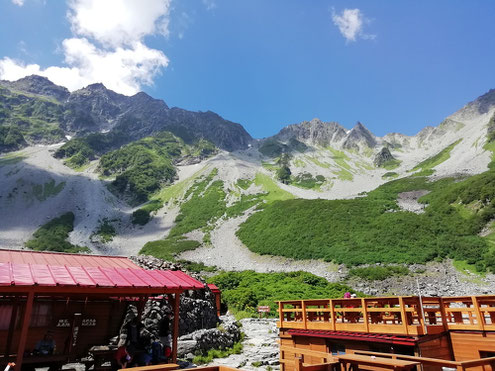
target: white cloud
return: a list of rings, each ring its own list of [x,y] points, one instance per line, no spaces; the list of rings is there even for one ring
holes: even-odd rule
[[[148,35],[168,35],[170,0],[146,0],[146,6],[139,0],[71,0],[67,17],[71,23],[71,28],[75,37],[62,41],[62,50],[66,66],[52,66],[44,69],[36,64],[28,64],[6,57],[0,60],[0,79],[15,80],[28,75],[35,74],[45,76],[55,83],[64,86],[73,91],[95,82],[101,82],[110,89],[126,95],[131,95],[139,91],[142,85],[151,85],[155,76],[170,62],[162,51],[147,47],[144,42],[144,37]]]
[[[355,41],[359,38],[366,39],[374,39],[376,35],[367,34],[363,32],[363,26],[365,23],[369,23],[369,19],[365,18],[359,9],[344,9],[339,15],[332,9],[332,18],[333,22],[339,29],[339,30],[346,40],[347,42],[351,42]]]
[[[144,1],[134,0],[70,0],[68,16],[74,34],[89,37],[109,46],[130,45],[137,41],[142,40],[144,36],[152,34],[161,34],[168,37],[168,17],[170,9],[170,0],[148,0]]]
[[[202,0],[202,1],[205,6],[207,10],[211,10],[216,8],[217,6],[216,1],[214,0]]]
[[[18,6],[23,6],[24,4],[24,0],[11,0],[13,4],[14,4]]]

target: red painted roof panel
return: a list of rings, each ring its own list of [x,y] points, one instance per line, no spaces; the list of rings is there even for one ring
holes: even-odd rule
[[[83,266],[125,268],[139,269],[139,267],[126,257],[90,255],[76,254],[22,250],[10,250],[0,249],[0,263],[6,263],[8,262],[15,263],[41,264],[63,266]]]
[[[200,282],[180,271],[145,270],[140,268],[128,259],[120,257],[108,257],[74,254],[66,254],[8,250],[0,250],[0,286],[43,286],[48,287],[53,286],[78,287],[152,288],[173,290],[182,289],[200,289],[205,286]]]

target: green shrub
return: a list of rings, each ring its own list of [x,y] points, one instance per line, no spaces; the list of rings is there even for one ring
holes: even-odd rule
[[[144,225],[148,223],[150,219],[150,212],[147,210],[142,208],[133,212],[132,217],[132,222],[133,224]]]
[[[349,276],[354,276],[359,277],[363,279],[370,280],[383,280],[392,276],[401,276],[410,274],[409,268],[402,266],[370,266],[368,267],[363,267],[353,268],[349,270]]]
[[[106,243],[107,243],[113,240],[113,237],[117,236],[116,235],[116,231],[112,224],[111,223],[107,218],[104,218],[103,221],[100,221],[100,224],[94,234],[100,237],[101,242]]]
[[[348,286],[337,283],[330,283],[325,279],[307,272],[271,273],[257,273],[253,271],[243,271],[241,272],[224,272],[210,278],[207,282],[216,284],[222,291],[222,299],[224,303],[228,305],[229,309],[237,313],[248,313],[253,316],[257,316],[257,307],[261,305],[268,305],[271,309],[269,316],[277,316],[275,301],[280,300],[303,299],[314,299],[321,298],[342,297],[345,292],[352,291]]]
[[[72,252],[70,253],[91,252],[87,247],[83,247],[71,244],[67,240],[69,233],[73,230],[74,216],[73,212],[69,212],[53,219],[39,228],[33,235],[34,238],[25,243],[26,247],[34,250],[43,251]]]
[[[175,255],[176,255],[184,251],[196,249],[200,244],[199,242],[191,240],[180,239],[166,238],[168,239],[147,242],[140,251],[139,254],[144,255],[149,255],[168,261],[175,261]]]
[[[250,250],[260,254],[279,255],[297,259],[323,259],[351,265],[377,263],[422,263],[436,259],[450,258],[472,262],[482,261],[488,252],[487,240],[477,235],[490,219],[495,217],[495,206],[493,202],[495,191],[495,171],[489,171],[462,181],[443,179],[436,182],[427,182],[425,178],[413,177],[400,179],[386,183],[364,197],[350,200],[307,200],[299,199],[274,202],[264,205],[263,210],[250,216],[239,228],[237,235]],[[400,211],[396,201],[398,193],[422,189],[431,190],[419,201],[429,204],[423,214]],[[470,216],[462,215],[452,204],[459,201],[466,205],[477,200],[482,203],[482,209]]]

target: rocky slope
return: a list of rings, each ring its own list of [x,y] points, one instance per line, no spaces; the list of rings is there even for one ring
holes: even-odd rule
[[[24,133],[23,126],[44,125],[51,108],[56,111],[50,122],[63,131],[63,135],[72,137],[92,133],[104,133],[119,129],[124,130],[126,135],[121,144],[147,136],[159,131],[168,130],[187,141],[193,141],[203,138],[215,143],[218,147],[229,151],[246,148],[253,139],[241,125],[228,121],[213,112],[193,112],[174,107],[170,109],[165,102],[153,98],[142,92],[129,96],[122,95],[105,88],[101,83],[93,84],[72,93],[42,77],[33,75],[14,82],[0,81],[0,126],[19,126]],[[47,140],[41,132],[39,137],[29,137],[26,143],[35,144]],[[25,109],[22,116],[13,114],[20,105]],[[37,119],[42,122],[32,122],[33,113],[37,113]],[[60,136],[48,140],[53,142],[60,141]],[[41,104],[49,104],[51,107],[40,107]],[[34,112],[37,107],[40,112]]]
[[[33,76],[14,82],[0,82],[0,128],[19,129],[24,138],[20,146],[32,146],[0,157],[0,248],[21,248],[39,226],[65,212],[72,211],[75,215],[74,229],[69,238],[72,243],[88,247],[95,253],[127,255],[137,254],[147,241],[163,240],[174,226],[184,204],[191,199],[190,186],[216,168],[212,182],[219,181],[225,196],[220,201],[226,210],[250,197],[260,202],[270,202],[292,198],[336,199],[357,197],[390,180],[421,172],[433,179],[459,174],[470,175],[486,171],[492,153],[485,148],[487,134],[495,114],[495,90],[490,91],[447,118],[438,127],[427,127],[413,137],[394,133],[379,138],[359,123],[350,131],[334,122],[326,123],[317,119],[286,127],[273,137],[255,142],[241,126],[225,120],[211,112],[197,113],[169,107],[162,101],[154,99],[143,93],[128,97],[114,93],[98,83],[72,93],[42,78]],[[200,163],[178,166],[178,178],[171,187],[166,185],[155,197],[162,205],[151,212],[152,220],[143,226],[132,224],[132,213],[144,205],[130,206],[106,187],[112,179],[101,179],[97,173],[98,159],[82,170],[74,171],[52,155],[61,144],[49,145],[70,136],[78,136],[93,132],[113,132],[126,129],[133,140],[164,130],[170,130],[185,140],[207,138],[225,150]],[[202,243],[201,248],[185,252],[182,257],[226,269],[258,269],[265,271],[311,270],[331,280],[345,278],[345,270],[330,263],[297,261],[267,256],[260,257],[245,248],[235,234],[240,225],[256,208],[255,201],[233,216],[224,215],[207,221],[204,226],[184,236]],[[289,154],[288,166],[292,175],[290,184],[279,183],[277,176],[281,153]],[[103,242],[93,237],[104,219],[108,220],[116,230],[113,239]],[[403,209],[421,213],[423,208],[420,204]],[[43,135],[49,128],[52,136]]]

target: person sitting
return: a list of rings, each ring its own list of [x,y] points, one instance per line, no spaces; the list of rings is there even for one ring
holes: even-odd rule
[[[52,331],[48,331],[41,340],[38,341],[34,348],[34,354],[41,355],[51,355],[54,353],[56,346],[55,342],[53,338],[53,333]]]
[[[112,370],[117,370],[121,369],[126,368],[128,364],[131,360],[131,357],[127,350],[126,346],[122,344],[117,350],[112,361]]]

